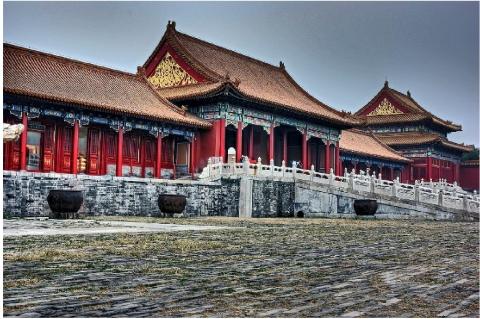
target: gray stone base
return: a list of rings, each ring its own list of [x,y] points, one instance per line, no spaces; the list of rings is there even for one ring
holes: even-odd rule
[[[4,175],[3,183],[4,217],[28,217],[49,216],[50,210],[46,199],[51,189],[67,189],[76,188],[84,190],[84,203],[79,213],[87,216],[98,215],[126,215],[161,216],[157,203],[157,198],[160,193],[187,195],[187,205],[182,217],[201,216],[227,216],[238,217],[240,206],[243,217],[328,217],[355,218],[353,206],[354,200],[367,197],[358,193],[348,192],[311,182],[291,179],[273,179],[265,177],[255,177],[241,181],[241,177],[235,176],[212,182],[181,180],[167,180],[105,176],[73,175],[69,174],[16,172],[6,171]],[[377,199],[379,205],[376,218],[399,219],[419,219],[465,221],[478,221],[478,213],[470,213],[453,209],[449,209],[431,204],[422,204],[412,201],[395,199],[388,196],[373,194],[371,198]],[[242,196],[241,187],[244,192]]]

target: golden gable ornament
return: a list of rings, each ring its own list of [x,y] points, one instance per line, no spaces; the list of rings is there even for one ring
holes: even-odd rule
[[[154,74],[148,78],[148,79],[153,86],[157,88],[161,88],[191,84],[195,84],[198,82],[183,69],[177,63],[171,55],[167,52],[156,68]]]
[[[394,107],[388,100],[387,98],[384,98],[380,104],[371,112],[366,116],[386,115],[404,114],[403,113],[403,112]]]

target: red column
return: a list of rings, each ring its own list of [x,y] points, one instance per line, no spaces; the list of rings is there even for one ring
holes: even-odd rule
[[[269,140],[269,158],[267,162],[268,165],[270,161],[272,159],[274,159],[274,126],[273,123],[270,127]]]
[[[335,152],[335,173],[337,176],[341,176],[342,175],[341,171],[340,156],[340,151],[339,142],[336,143]]]
[[[242,151],[243,133],[243,123],[240,121],[239,121],[237,126],[238,126],[237,130],[236,143],[236,162],[240,162],[241,161]]]
[[[221,156],[220,155],[221,134],[220,133],[220,120],[216,120],[213,124],[213,129],[215,133],[215,152],[214,156],[217,157]]]
[[[283,160],[285,161],[285,165],[288,166],[287,159],[287,132],[284,128],[283,133]]]
[[[24,127],[24,129],[22,133],[21,132],[20,145],[20,170],[26,170],[26,150],[27,140],[28,122],[28,118],[26,112],[22,112],[22,123]]]
[[[157,178],[161,178],[161,169],[162,151],[162,138],[163,136],[159,133],[158,132],[157,141],[156,159],[155,176]]]
[[[427,158],[427,165],[426,170],[427,176],[426,180],[429,181],[432,177],[432,159],[429,155]]]
[[[455,180],[453,180],[460,184],[460,163],[456,163],[455,166]]]
[[[73,134],[72,139],[72,152],[71,157],[72,155],[71,162],[71,173],[73,174],[77,174],[78,170],[78,152],[79,132],[79,122],[78,120],[74,120]]]
[[[303,169],[308,169],[307,151],[307,134],[305,131],[302,135],[302,161]]]
[[[173,179],[176,179],[176,171],[175,154],[175,149],[176,139],[174,135],[172,138],[172,144],[171,148],[173,153],[171,157],[173,170]]]
[[[192,140],[190,143],[190,172],[192,175],[193,178],[195,171],[195,136],[193,136]]]
[[[254,137],[253,139],[254,131],[254,127],[252,124],[251,126],[249,140],[249,146],[248,155],[251,160],[256,160],[253,157],[253,143]]]
[[[117,153],[116,172],[116,176],[122,176],[123,156],[123,128],[120,127],[118,131],[117,148]]]
[[[330,141],[327,141],[325,151],[325,173],[329,173],[330,171]]]
[[[390,172],[391,180],[394,180],[394,168],[392,167],[390,167]]]
[[[223,162],[226,162],[227,158],[226,160],[225,143],[226,119],[220,119],[220,128],[219,126],[220,132],[220,151],[219,153],[223,160]]]

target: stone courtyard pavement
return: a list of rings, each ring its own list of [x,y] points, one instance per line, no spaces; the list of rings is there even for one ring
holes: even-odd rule
[[[467,223],[326,219],[271,219],[201,218],[190,219],[122,218],[100,218],[96,221],[48,221],[4,220],[4,233],[34,228],[63,230],[67,229],[120,227],[118,223],[109,224],[102,221],[122,220],[141,223],[143,228],[154,227],[144,223],[189,225],[230,226],[206,231],[200,228],[180,229],[176,231],[79,233],[74,235],[59,233],[54,236],[4,236],[4,301],[4,316],[56,317],[61,316],[174,317],[178,316],[199,317],[335,317],[339,316],[356,317],[479,317],[479,242],[478,223]]]

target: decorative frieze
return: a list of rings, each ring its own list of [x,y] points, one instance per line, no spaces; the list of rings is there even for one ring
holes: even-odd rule
[[[194,131],[185,127],[168,125],[165,127],[160,126],[158,122],[152,122],[130,118],[127,120],[116,117],[113,118],[107,115],[96,113],[84,113],[84,111],[73,111],[69,109],[54,109],[47,106],[38,107],[13,104],[3,104],[4,109],[9,111],[13,115],[21,119],[22,117],[22,112],[26,112],[29,119],[36,118],[43,116],[56,117],[68,123],[73,126],[76,119],[79,121],[80,126],[87,126],[91,124],[96,124],[107,125],[117,132],[120,127],[126,132],[135,129],[147,131],[151,133],[152,135],[157,136],[159,131],[164,135],[172,134],[187,137],[191,137],[194,135]]]
[[[333,142],[339,141],[340,135],[340,130],[305,121],[299,120],[295,118],[283,116],[249,108],[239,106],[228,103],[216,103],[218,104],[202,105],[191,110],[199,117],[208,120],[225,119],[228,126],[232,125],[237,128],[240,120],[246,126],[251,124],[260,126],[268,133],[272,125],[275,127],[282,125],[292,126],[303,133],[307,130],[308,138],[312,137],[316,137]]]

